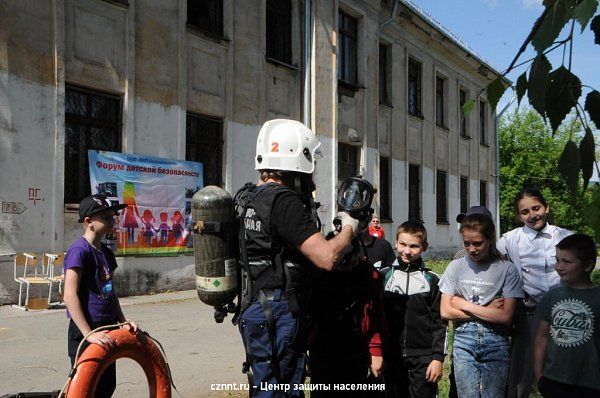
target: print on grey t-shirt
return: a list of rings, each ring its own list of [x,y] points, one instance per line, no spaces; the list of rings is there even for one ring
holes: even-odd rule
[[[484,306],[488,304],[497,297],[512,298],[523,298],[523,292],[522,283],[515,267],[512,263],[501,260],[497,260],[491,263],[482,265],[476,263],[468,256],[453,261],[449,264],[440,281],[439,286],[441,292],[445,294],[455,296],[460,296],[473,303]]]

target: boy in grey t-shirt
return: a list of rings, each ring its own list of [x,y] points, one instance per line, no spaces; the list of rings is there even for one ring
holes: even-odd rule
[[[561,285],[550,290],[543,298],[537,308],[541,318],[535,341],[534,374],[538,383],[538,391],[546,398],[572,397],[585,398],[600,398],[600,287],[592,282],[591,275],[596,263],[597,255],[595,242],[591,237],[584,234],[574,234],[565,238],[556,245],[556,270],[560,276]]]

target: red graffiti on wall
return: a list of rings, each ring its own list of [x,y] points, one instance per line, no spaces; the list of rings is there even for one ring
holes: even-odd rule
[[[37,201],[43,201],[43,199],[39,197],[39,192],[42,190],[39,188],[31,188],[31,186],[28,190],[28,199],[34,203],[34,207],[36,205]]]

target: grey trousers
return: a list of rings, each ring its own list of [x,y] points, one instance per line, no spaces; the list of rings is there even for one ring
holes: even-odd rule
[[[534,343],[535,337],[539,323],[539,319],[535,314],[535,309],[530,309],[520,304],[515,315],[517,329],[517,333],[512,339],[511,346],[509,372],[507,395],[508,398],[528,398],[532,390],[532,385],[534,381],[533,372],[534,350]]]

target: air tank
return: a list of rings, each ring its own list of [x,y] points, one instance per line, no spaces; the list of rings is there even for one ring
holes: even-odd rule
[[[217,186],[208,186],[199,190],[192,198],[192,216],[194,228],[193,236],[197,295],[203,303],[213,306],[217,311],[232,303],[237,294],[238,276],[237,256],[238,246],[237,225],[235,221],[233,200],[230,194]],[[215,313],[216,322],[223,321],[218,319]]]

